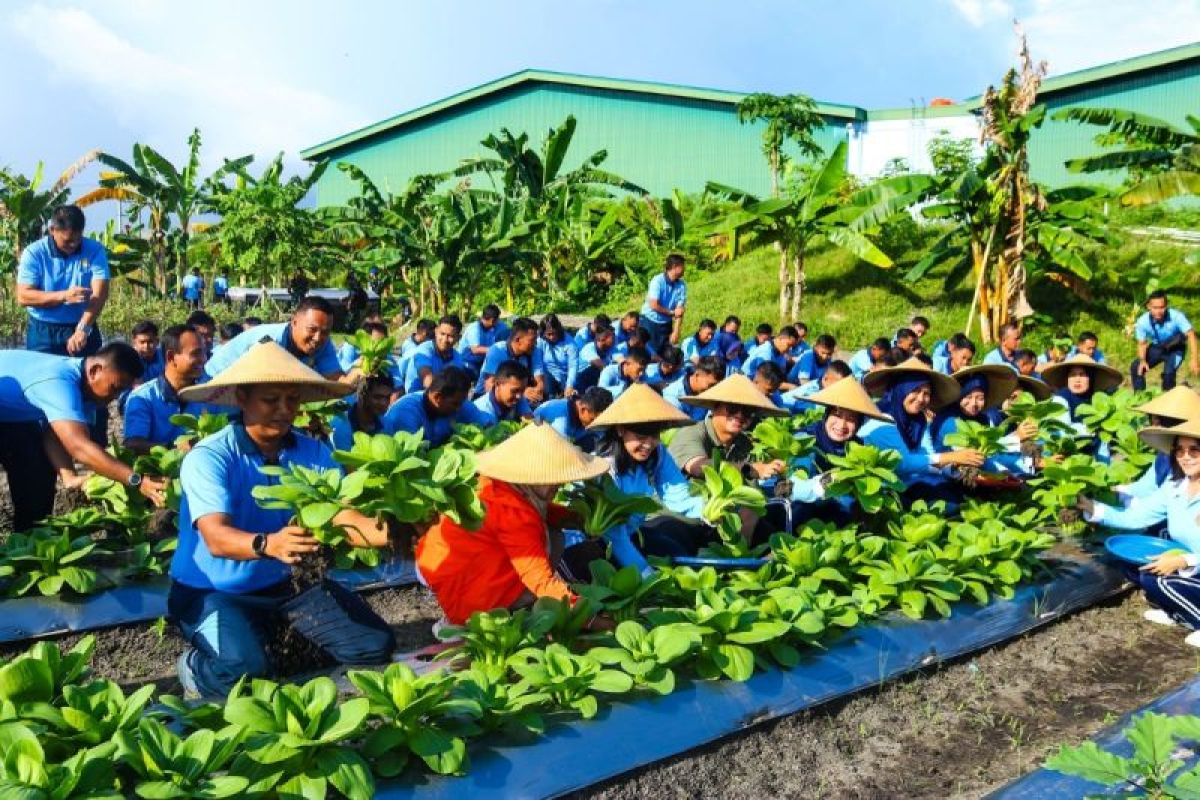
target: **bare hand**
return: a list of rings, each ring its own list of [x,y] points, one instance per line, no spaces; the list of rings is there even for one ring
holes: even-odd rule
[[[1183,554],[1173,553],[1163,553],[1158,556],[1150,563],[1139,567],[1140,571],[1147,571],[1155,575],[1162,576],[1170,575],[1183,569],[1188,566],[1186,558]]]
[[[1027,441],[1035,437],[1038,433],[1038,428],[1037,423],[1032,420],[1025,420],[1018,425],[1015,432],[1019,441]]]
[[[786,464],[781,460],[776,459],[770,462],[760,463],[752,463],[749,465],[759,479],[769,478],[779,474],[785,470]]]
[[[577,390],[572,387],[568,387],[564,389],[563,396],[567,398],[575,396],[577,394]]]
[[[168,481],[167,479],[157,478],[143,477],[141,484],[138,487],[138,491],[152,503],[156,507],[161,508],[165,502],[165,492]]]
[[[944,462],[951,465],[970,467],[982,467],[985,459],[979,451],[972,449],[963,449],[961,450],[953,451],[947,454],[943,454],[943,457],[950,456]]]
[[[72,286],[62,292],[62,304],[79,304],[87,302],[89,300],[91,292],[90,288],[82,286]]]
[[[80,353],[86,347],[88,336],[86,333],[77,330],[67,339],[66,347],[68,354],[73,355]]]
[[[1147,362],[1144,360],[1140,360],[1138,367],[1138,375],[1145,375],[1148,373],[1149,369]]]
[[[267,535],[265,551],[268,556],[288,565],[299,563],[303,557],[318,550],[319,545],[313,537],[303,528],[296,526],[286,526],[278,531]]]
[[[1095,504],[1092,499],[1084,496],[1077,497],[1076,508],[1086,517],[1090,517],[1094,512]]]
[[[65,490],[73,490],[82,488],[90,476],[85,474],[81,474],[73,473],[60,473],[60,479],[62,486]]]

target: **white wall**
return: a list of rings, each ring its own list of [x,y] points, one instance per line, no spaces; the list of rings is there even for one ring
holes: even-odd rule
[[[970,114],[949,117],[921,118],[921,109],[914,109],[913,118],[898,120],[874,120],[848,125],[848,170],[860,178],[876,178],[892,158],[904,158],[913,172],[932,172],[927,152],[927,146],[930,140],[946,133],[953,139],[969,139],[976,144],[977,152],[982,152],[978,145],[979,129],[977,118]]]

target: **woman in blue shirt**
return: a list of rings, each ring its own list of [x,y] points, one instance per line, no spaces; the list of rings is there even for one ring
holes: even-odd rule
[[[634,515],[625,523],[606,532],[604,537],[610,545],[613,559],[621,566],[634,564],[644,571],[649,569],[646,556],[692,556],[712,538],[712,529],[700,521],[703,500],[690,492],[689,482],[660,441],[664,429],[691,424],[691,419],[665,401],[651,388],[643,384],[633,384],[604,412],[595,419],[589,429],[604,432],[596,454],[608,457],[612,463],[610,473],[618,487],[627,494],[654,497],[668,513],[647,522],[644,515]],[[640,547],[634,543],[634,535],[640,533]]]
[[[1158,427],[1172,427],[1190,419],[1200,418],[1200,394],[1186,386],[1178,386],[1133,409],[1147,415],[1151,426]],[[1132,483],[1115,487],[1122,506],[1126,506],[1153,493],[1166,482],[1171,472],[1171,457],[1161,451],[1140,478]]]
[[[1092,436],[1086,425],[1079,419],[1079,408],[1091,403],[1096,391],[1107,393],[1116,389],[1123,380],[1122,374],[1114,368],[1097,363],[1088,356],[1080,354],[1044,368],[1042,375],[1044,380],[1055,391],[1053,398],[1065,408],[1064,421],[1071,423],[1081,437],[1089,437],[1087,450],[1094,453],[1098,459],[1105,462],[1109,461],[1109,449],[1107,444]]]
[[[546,376],[546,398],[569,397],[576,393],[575,385],[578,366],[578,349],[574,339],[566,335],[565,329],[556,315],[552,313],[546,315],[539,324],[539,335],[537,346],[541,354]]]
[[[960,386],[959,399],[938,412],[932,421],[930,431],[935,449],[940,453],[954,449],[946,443],[946,438],[957,431],[962,421],[970,421],[990,427],[998,425],[999,417],[991,412],[998,408],[1010,397],[1017,386],[1017,375],[1008,367],[1001,365],[980,365],[956,371],[952,376]],[[983,468],[990,472],[1023,472],[1017,439],[1014,435],[1011,440],[1006,442],[1006,452],[987,459]]]
[[[1185,639],[1185,644],[1200,648],[1200,576],[1196,573],[1200,559],[1200,418],[1193,418],[1173,428],[1149,427],[1140,432],[1141,439],[1158,451],[1171,457],[1171,477],[1153,493],[1127,508],[1119,509],[1081,496],[1078,506],[1088,520],[1103,526],[1128,530],[1143,530],[1165,520],[1169,537],[1180,545],[1180,550],[1165,552],[1138,570],[1128,569],[1129,577],[1139,584],[1154,607],[1143,614],[1148,621],[1167,625],[1182,624],[1191,631]]]

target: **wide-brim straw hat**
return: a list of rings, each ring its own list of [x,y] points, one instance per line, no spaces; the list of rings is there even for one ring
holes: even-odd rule
[[[1134,410],[1147,415],[1162,417],[1180,421],[1192,419],[1200,419],[1200,394],[1189,387],[1180,385],[1173,388],[1161,394],[1145,403],[1135,407]]]
[[[689,425],[694,423],[693,419],[666,401],[648,385],[643,383],[635,383],[621,393],[617,399],[588,426],[588,430],[599,430],[621,425],[641,425],[654,424],[668,427]]]
[[[1042,378],[1047,384],[1056,389],[1060,389],[1065,387],[1070,369],[1076,367],[1085,367],[1092,371],[1093,378],[1091,390],[1106,392],[1117,388],[1123,381],[1123,374],[1118,370],[1110,366],[1096,362],[1092,357],[1084,354],[1077,354],[1067,359],[1046,367],[1042,372]]]
[[[739,406],[749,408],[764,416],[787,416],[789,412],[778,407],[757,388],[751,379],[740,373],[735,373],[698,395],[681,397],[679,401],[691,405],[711,409],[721,404]]]
[[[180,393],[180,399],[190,402],[203,402],[229,406],[236,406],[236,388],[252,385],[284,385],[299,389],[301,403],[330,400],[346,396],[355,390],[351,385],[328,380],[299,360],[276,342],[269,339],[252,346],[230,366],[208,382],[185,388]]]
[[[1174,426],[1152,426],[1142,429],[1139,433],[1140,438],[1150,447],[1160,452],[1170,454],[1176,438],[1182,436],[1200,440],[1200,417],[1194,417]]]
[[[961,385],[969,378],[976,375],[983,375],[987,381],[987,389],[985,403],[985,408],[993,408],[1000,405],[1011,396],[1018,384],[1018,377],[1016,372],[1007,366],[991,364],[965,367],[952,374],[953,378]]]
[[[1035,377],[1023,375],[1017,375],[1017,385],[1019,389],[1032,395],[1036,400],[1040,401],[1048,399],[1053,393],[1053,388],[1041,380]]]
[[[936,411],[959,400],[960,388],[958,382],[951,377],[935,370],[916,357],[912,357],[893,367],[886,367],[869,373],[863,377],[862,382],[865,389],[872,395],[882,395],[894,380],[907,378],[921,378],[930,382],[932,391],[931,408]]]
[[[890,416],[881,412],[861,384],[854,377],[844,377],[833,384],[808,397],[803,398],[804,402],[814,403],[823,406],[856,412],[864,416],[884,422],[894,422]]]
[[[609,459],[587,454],[547,424],[535,422],[526,426],[497,446],[476,456],[476,472],[482,476],[511,483],[535,485],[556,485],[591,479],[607,472],[610,466]]]

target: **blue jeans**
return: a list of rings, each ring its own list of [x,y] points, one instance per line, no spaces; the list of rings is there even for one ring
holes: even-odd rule
[[[1177,379],[1177,373],[1184,360],[1185,350],[1181,349],[1167,350],[1156,345],[1150,345],[1147,350],[1146,362],[1149,370],[1161,363],[1163,367],[1162,380],[1162,387],[1164,391],[1175,387]],[[1135,358],[1130,367],[1130,375],[1132,387],[1138,392],[1146,389],[1146,380],[1145,375],[1140,374],[1141,359]]]
[[[650,347],[657,353],[661,353],[662,349],[669,341],[669,337],[673,327],[673,321],[669,321],[664,323],[655,322],[643,316],[640,321],[640,326],[646,329],[650,335]]]
[[[72,356],[67,350],[67,342],[74,332],[77,325],[69,324],[49,323],[29,317],[26,334],[26,350],[62,356]],[[91,438],[102,447],[109,445],[107,432],[109,416],[107,406],[97,405],[95,421],[91,427]],[[98,327],[94,325],[83,349],[72,357],[84,357],[92,355],[100,349],[103,343],[102,337]]]
[[[204,696],[225,696],[242,676],[265,677],[272,673],[266,647],[283,626],[290,624],[297,633],[315,644],[340,663],[354,665],[380,664],[388,660],[396,644],[391,629],[358,595],[329,580],[297,596],[293,594],[289,581],[253,593],[237,594],[195,588],[172,581],[167,612],[196,651],[189,661],[198,691]]]

